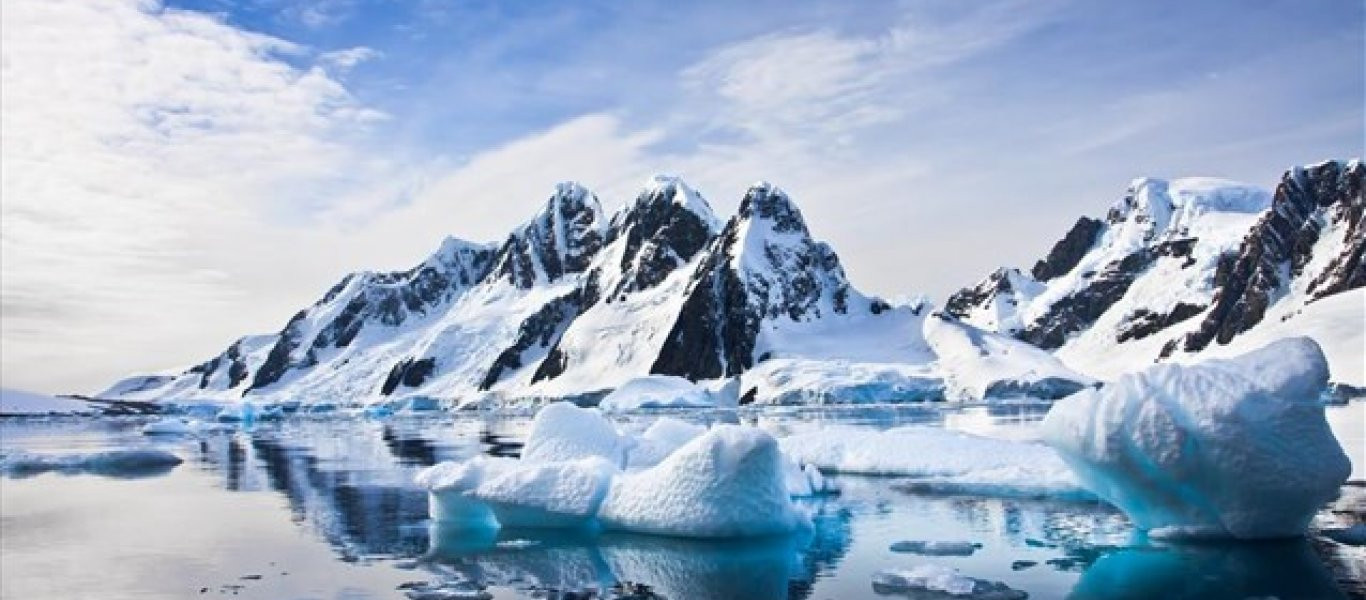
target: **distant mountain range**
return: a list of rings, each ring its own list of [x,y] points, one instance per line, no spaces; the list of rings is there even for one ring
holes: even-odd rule
[[[1215,354],[1257,339],[1299,333],[1314,335],[1331,355],[1335,379],[1361,386],[1362,289],[1366,274],[1362,162],[1327,162],[1289,171],[1273,194],[1245,185],[1214,179],[1137,180],[1103,219],[1082,218],[1030,272],[1001,268],[977,285],[955,293],[933,317],[925,305],[895,305],[860,292],[849,282],[832,247],[813,239],[800,210],[784,192],[768,182],[752,185],[729,220],[719,220],[703,197],[676,177],[656,176],[630,204],[608,218],[593,193],[576,183],[559,184],[539,212],[496,245],[448,238],[433,255],[407,272],[351,274],[289,320],[277,334],[240,337],[219,355],[178,373],[129,376],[98,396],[109,399],[222,402],[241,399],[358,402],[424,396],[466,406],[556,397],[592,398],[631,379],[651,374],[681,376],[716,388],[737,376],[747,402],[865,401],[1028,394],[1060,396],[1093,381],[1152,362]]]

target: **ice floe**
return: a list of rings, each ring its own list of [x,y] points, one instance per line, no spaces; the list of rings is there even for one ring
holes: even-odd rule
[[[1302,535],[1317,508],[1334,498],[1350,472],[1350,463],[1327,424],[1318,396],[1327,382],[1328,366],[1317,344],[1309,338],[1289,338],[1231,360],[1212,360],[1193,365],[1160,365],[1120,378],[1098,390],[1085,390],[1056,403],[1043,421],[1043,437],[1073,466],[1084,485],[1128,514],[1135,524],[1155,537],[1209,537],[1264,538]]]
[[[874,591],[880,594],[911,594],[915,597],[947,597],[977,600],[1022,600],[1028,597],[1028,593],[1010,588],[1003,583],[974,578],[963,575],[956,569],[940,565],[926,564],[906,569],[885,569],[874,574],[872,584]]]
[[[975,553],[977,549],[981,548],[982,544],[965,541],[937,541],[909,540],[896,542],[890,545],[889,549],[893,552],[915,554],[930,556],[969,556]]]
[[[77,474],[86,473],[112,477],[139,477],[161,474],[184,462],[178,456],[167,451],[156,449],[120,449],[91,453],[56,455],[21,452],[11,453],[0,456],[0,472],[15,477],[25,477],[47,472],[59,472],[65,474]]]
[[[521,456],[523,460],[543,462],[563,461],[598,456],[618,467],[625,465],[626,442],[609,421],[598,410],[581,408],[567,402],[556,402],[543,407],[535,416]]]
[[[834,427],[797,433],[779,440],[783,451],[794,459],[826,471],[852,474],[898,476],[910,478],[901,486],[915,491],[1029,497],[1092,498],[1055,451],[1042,444],[989,438],[927,426],[905,426],[877,432],[847,427]]]

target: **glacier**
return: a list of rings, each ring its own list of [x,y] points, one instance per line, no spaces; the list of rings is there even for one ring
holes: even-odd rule
[[[1057,402],[1043,420],[1043,439],[1058,451],[1087,488],[1124,511],[1140,527],[1156,537],[1225,537],[1249,539],[1301,536],[1315,512],[1334,497],[1351,472],[1351,463],[1327,425],[1319,395],[1327,383],[1328,367],[1322,352],[1313,340],[1301,337],[1282,340],[1229,360],[1211,360],[1191,365],[1159,365],[1125,376],[1097,390],[1086,390]]]

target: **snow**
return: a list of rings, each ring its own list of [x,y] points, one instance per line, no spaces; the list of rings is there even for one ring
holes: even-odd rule
[[[737,379],[734,384],[715,392],[681,377],[662,375],[651,375],[630,379],[604,397],[599,406],[602,410],[610,412],[626,412],[646,409],[675,408],[736,407],[738,400],[735,387],[739,385]]]
[[[501,527],[566,527],[587,526],[597,512],[617,467],[600,456],[592,456],[582,459],[551,463],[530,463],[522,461],[514,467],[510,466],[480,484],[473,490],[472,497],[487,503]]]
[[[599,524],[609,529],[685,537],[741,537],[793,531],[808,524],[808,518],[792,504],[791,496],[826,492],[831,489],[818,472],[783,457],[774,438],[758,428],[723,424],[710,429],[664,417],[638,436],[623,436],[595,409],[585,409],[561,402],[541,408],[520,459],[478,457],[464,461],[442,463],[419,472],[414,481],[429,491],[429,512],[432,520],[452,528],[528,527],[591,528]],[[626,451],[628,471],[621,472],[621,452]],[[799,484],[790,486],[787,472],[795,471]]]
[[[81,414],[98,412],[89,403],[74,399],[57,397],[36,393],[6,388],[0,388],[0,415],[38,415],[61,414]]]
[[[634,439],[627,453],[627,469],[638,469],[654,466],[676,450],[706,431],[704,426],[664,416],[654,421],[642,434]]]
[[[685,537],[715,538],[757,536],[790,532],[809,525],[809,519],[792,505],[783,476],[783,458],[773,437],[759,429],[735,425],[719,425],[685,445],[654,467],[616,477],[601,508],[599,518],[606,529]]]
[[[874,590],[880,594],[905,594],[918,598],[927,593],[926,598],[937,597],[936,592],[955,598],[1006,600],[1021,600],[1028,597],[1026,593],[1012,589],[1000,582],[991,582],[962,575],[957,569],[937,564],[925,564],[906,569],[885,569],[874,573],[872,582]]]
[[[1055,451],[1042,444],[989,438],[927,426],[908,426],[873,432],[851,427],[839,426],[796,433],[779,440],[781,447],[788,456],[826,471],[843,473],[908,477],[906,489],[925,492],[1034,497],[1042,496],[1081,499],[1090,497]]]
[[[792,358],[774,358],[760,363],[743,374],[741,389],[754,390],[753,403],[758,404],[783,405],[810,404],[857,404],[915,402],[941,399],[943,395],[943,380],[931,365],[894,362],[858,362],[843,360]]]
[[[578,407],[568,402],[556,402],[543,407],[534,418],[521,456],[524,461],[552,462],[591,457],[601,457],[617,468],[624,466],[626,442],[611,423],[598,410]]]
[[[1086,487],[1126,512],[1137,526],[1156,536],[1264,538],[1301,535],[1318,507],[1335,497],[1350,472],[1350,463],[1329,428],[1317,397],[1327,382],[1328,366],[1319,348],[1310,338],[1285,339],[1231,360],[1212,360],[1194,365],[1160,365],[1121,378],[1097,390],[1086,390],[1056,403],[1043,421],[1043,436],[1073,468]]]
[[[1362,359],[1366,345],[1366,288],[1357,288],[1329,296],[1299,307],[1296,303],[1283,301],[1269,310],[1263,320],[1251,329],[1237,336],[1226,345],[1214,343],[1198,354],[1178,354],[1173,360],[1187,363],[1204,359],[1233,357],[1253,350],[1283,338],[1295,336],[1309,336],[1320,346],[1328,362],[1330,381],[1366,388],[1366,361]]]
[[[118,449],[91,453],[55,455],[20,452],[0,455],[0,472],[16,477],[29,476],[51,471],[67,474],[87,473],[112,477],[134,477],[161,474],[184,461],[169,451],[154,449]]]
[[[952,399],[978,400],[996,398],[1027,397],[1051,399],[1066,396],[1096,381],[1068,368],[1049,353],[1029,344],[997,333],[981,330],[942,313],[933,313],[924,322],[924,337],[938,358],[938,367],[943,376],[947,395]]]

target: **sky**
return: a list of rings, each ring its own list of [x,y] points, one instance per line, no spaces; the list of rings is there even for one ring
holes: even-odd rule
[[[239,335],[275,331],[349,271],[405,269],[435,250],[445,236],[495,242],[532,214],[559,181],[577,180],[596,192],[608,211],[621,207],[654,172],[681,175],[727,218],[750,183],[768,179],[786,190],[802,209],[814,234],[834,246],[855,286],[890,298],[927,294],[938,300],[1003,265],[1032,265],[1080,215],[1102,215],[1134,177],[1217,176],[1270,187],[1293,165],[1363,154],[1363,4],[1358,0],[1175,1],[983,0],[681,2],[356,0],[4,0],[0,18],[0,385],[53,393],[96,393],[123,375],[185,367],[213,356]]]

